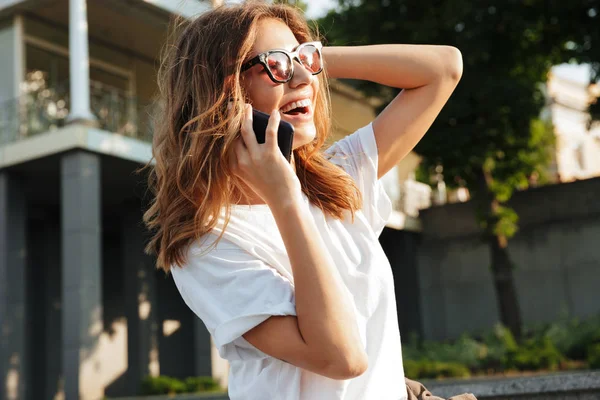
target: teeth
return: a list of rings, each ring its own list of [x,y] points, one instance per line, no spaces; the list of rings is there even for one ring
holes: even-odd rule
[[[280,111],[284,113],[300,107],[308,107],[312,104],[310,99],[304,99],[302,100],[296,101],[288,104],[280,109]]]

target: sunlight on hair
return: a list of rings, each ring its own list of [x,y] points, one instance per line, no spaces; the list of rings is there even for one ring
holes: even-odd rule
[[[155,198],[143,217],[148,229],[154,233],[146,249],[148,253],[157,255],[157,266],[166,272],[172,267],[183,266],[186,262],[186,250],[190,244],[206,235],[216,227],[219,218],[223,213],[227,222],[231,207],[239,193],[239,188],[229,166],[229,160],[240,132],[243,119],[243,104],[246,97],[241,80],[241,66],[250,54],[256,37],[259,21],[266,19],[276,19],[285,22],[300,43],[318,40],[319,36],[307,23],[301,11],[286,5],[249,2],[238,6],[230,5],[202,14],[191,22],[176,21],[170,38],[163,50],[158,76],[159,94],[154,115],[153,163],[146,166],[149,171],[148,186]],[[318,76],[320,91],[315,104],[314,123],[317,132],[316,139],[294,151],[295,168],[303,191],[313,206],[321,208],[324,214],[340,220],[353,215],[362,205],[361,195],[353,179],[340,168],[327,160],[323,153],[324,144],[331,131],[331,113],[329,89],[326,70]],[[231,99],[235,99],[233,107],[229,107]]]

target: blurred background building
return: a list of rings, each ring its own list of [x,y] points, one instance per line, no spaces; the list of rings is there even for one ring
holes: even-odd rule
[[[589,83],[589,65],[576,65],[562,64],[552,68],[545,86],[546,106],[540,117],[551,122],[555,133],[555,142],[552,161],[548,167],[546,177],[549,183],[564,183],[600,176],[600,123],[591,124],[588,107],[600,97],[600,85]],[[466,202],[471,198],[467,188],[447,188],[444,180],[443,169],[440,165],[431,178],[432,189],[421,186],[421,182],[414,182],[412,176],[400,178],[401,186],[408,185],[399,195],[404,201],[399,207],[412,215],[418,216],[418,211],[434,205],[442,205],[448,203]],[[418,154],[414,153],[414,157],[418,158]],[[413,169],[418,165],[418,160]]]
[[[590,126],[590,116],[587,110],[589,105],[600,96],[600,87],[596,84],[590,85],[588,78],[589,74],[588,66],[562,65],[553,68],[547,82],[548,112],[554,126],[556,137],[556,152],[555,161],[551,167],[551,171],[556,181],[566,182],[600,176],[600,125]]]

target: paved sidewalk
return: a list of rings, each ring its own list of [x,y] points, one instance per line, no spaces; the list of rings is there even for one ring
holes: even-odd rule
[[[540,400],[600,400],[600,371],[588,371],[586,372],[559,373],[535,376],[508,378],[479,378],[464,380],[423,381],[424,385],[435,395],[447,398],[459,393],[469,392],[474,394],[479,400],[519,400],[523,399]]]

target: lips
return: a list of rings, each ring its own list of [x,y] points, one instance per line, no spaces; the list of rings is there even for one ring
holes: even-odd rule
[[[301,108],[296,108],[292,110],[287,113],[281,113],[282,120],[286,121],[293,124],[294,126],[298,126],[298,124],[311,123],[313,122],[313,108],[311,104],[310,106]]]
[[[306,113],[312,104],[311,100],[306,98],[299,100],[293,101],[287,104],[280,108],[280,112],[285,114],[292,113],[292,114],[299,113]]]

